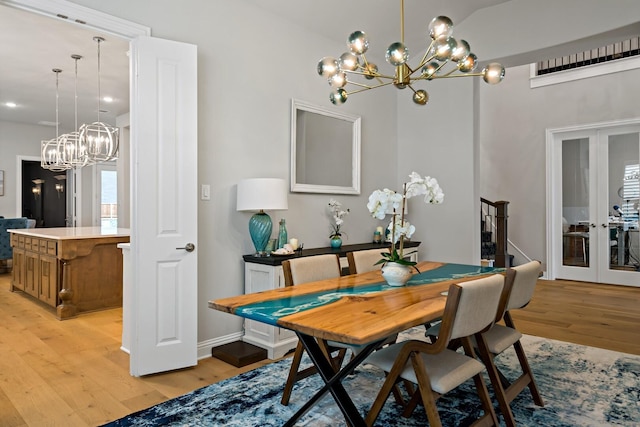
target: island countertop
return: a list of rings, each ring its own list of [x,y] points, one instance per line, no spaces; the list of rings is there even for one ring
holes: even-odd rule
[[[91,227],[68,227],[46,228],[18,229],[8,230],[11,233],[33,237],[59,240],[74,239],[85,239],[105,237],[130,237],[130,230],[126,228],[110,228],[95,226]]]

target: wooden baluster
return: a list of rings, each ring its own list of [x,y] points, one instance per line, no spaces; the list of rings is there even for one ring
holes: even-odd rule
[[[507,218],[508,220],[507,207],[509,202],[505,201],[495,201],[496,209],[496,243],[495,266],[498,267],[510,267],[510,258],[508,253],[507,230]]]
[[[72,304],[73,292],[71,285],[71,281],[70,262],[66,260],[62,260],[62,267],[61,271],[62,279],[62,288],[59,292],[59,295],[61,302],[57,307],[57,317],[61,320],[73,317],[76,315],[76,306]]]

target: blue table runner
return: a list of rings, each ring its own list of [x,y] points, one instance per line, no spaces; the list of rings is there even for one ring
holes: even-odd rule
[[[383,282],[353,287],[342,288],[331,292],[320,292],[250,304],[237,308],[234,313],[243,317],[276,326],[279,318],[331,303],[345,296],[352,295],[363,295],[397,288],[389,286],[384,280]],[[417,286],[445,281],[503,272],[505,268],[485,267],[470,265],[449,263],[436,268],[413,275],[405,286]]]

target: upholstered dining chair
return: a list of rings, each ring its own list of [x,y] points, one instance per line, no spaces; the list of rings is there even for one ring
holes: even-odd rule
[[[282,265],[285,282],[285,286],[291,286],[338,277],[342,274],[337,254],[326,254],[292,259],[283,261]],[[301,342],[297,343],[281,401],[282,405],[288,405],[294,384],[301,380],[318,372],[314,365],[299,371],[300,365],[305,349]],[[319,345],[332,365],[335,371],[339,371],[349,346],[341,343],[329,343],[323,340],[318,340]]]
[[[379,249],[374,249],[348,252],[347,257],[350,274],[364,273],[370,271],[381,269],[382,264],[376,264],[379,260],[383,259],[382,254],[385,250],[383,247]]]
[[[365,362],[379,367],[388,374],[364,421],[371,427],[377,418],[389,395],[394,389],[397,383],[406,380],[418,385],[419,391],[411,394],[411,401],[405,402],[405,410],[402,416],[409,416],[421,398],[431,427],[442,426],[436,403],[437,399],[472,378],[485,414],[476,421],[476,425],[498,425],[498,421],[486,386],[482,377],[485,366],[477,359],[470,336],[475,335],[479,341],[484,339],[480,333],[486,331],[494,322],[505,280],[503,275],[494,275],[488,277],[451,285],[449,289],[439,337],[433,344],[423,341],[413,340],[397,343],[372,353]],[[448,343],[456,338],[462,342],[464,354],[448,349]]]
[[[496,323],[483,335],[484,339],[476,343],[479,355],[485,364],[503,416],[507,426],[516,426],[509,404],[513,399],[528,387],[532,396],[534,403],[540,407],[544,406],[543,400],[539,391],[522,345],[520,341],[522,334],[517,330],[511,317],[510,310],[523,308],[531,301],[537,281],[542,271],[540,261],[532,261],[512,268],[507,271],[507,282],[511,282],[503,294],[496,318],[496,322],[503,320],[505,325]],[[509,381],[498,369],[493,361],[494,357],[511,347],[514,348],[522,371],[521,375],[513,381]]]

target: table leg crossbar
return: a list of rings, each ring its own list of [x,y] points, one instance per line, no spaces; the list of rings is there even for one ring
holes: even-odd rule
[[[378,341],[367,345],[341,369],[336,373],[322,351],[315,338],[311,336],[296,332],[298,337],[302,343],[323,380],[326,384],[288,420],[285,426],[293,426],[299,418],[303,416],[315,403],[329,391],[338,405],[349,426],[366,426],[363,418],[341,383],[341,380],[349,374],[377,348],[384,340]]]

